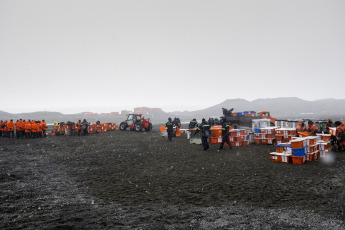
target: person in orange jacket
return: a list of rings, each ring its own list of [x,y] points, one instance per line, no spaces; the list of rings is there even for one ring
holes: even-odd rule
[[[18,140],[21,136],[23,139],[22,132],[24,127],[23,126],[23,122],[21,118],[19,121],[18,119],[16,123],[15,124],[16,132],[16,136]]]
[[[42,124],[40,120],[38,122],[37,120],[38,129],[37,133],[37,137],[40,137],[41,139],[43,130],[42,128]]]
[[[77,133],[79,137],[81,134],[82,128],[82,124],[80,119],[79,122],[78,120],[76,127],[77,125]]]
[[[31,130],[32,126],[30,121],[31,120],[27,121],[24,127],[25,127],[25,135],[27,139],[30,139],[31,137]]]
[[[22,120],[22,131],[21,135],[22,139],[25,137],[25,127],[26,121],[24,120]]]
[[[298,125],[296,129],[297,134],[299,133],[297,132],[302,132],[303,130],[303,128],[304,124],[302,120],[300,120],[299,122],[298,120]]]
[[[15,124],[11,118],[10,123],[9,121],[7,125],[8,131],[8,137],[12,138],[11,137],[11,135],[13,139],[14,138],[14,134]]]
[[[35,120],[32,120],[31,127],[31,138],[33,138],[33,139],[37,137],[38,127],[37,122],[36,124]]]
[[[309,132],[310,137],[311,136],[315,136],[318,130],[318,129],[315,125],[313,121],[309,120],[308,123],[307,127],[302,131]]]
[[[42,120],[42,124],[43,136],[46,137],[47,124],[46,124],[45,120]]]
[[[345,123],[343,122],[342,121],[340,126],[344,133],[345,129]]]

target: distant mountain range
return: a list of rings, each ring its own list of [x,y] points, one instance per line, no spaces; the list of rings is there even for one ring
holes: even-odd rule
[[[325,99],[312,101],[308,101],[295,97],[286,97],[282,98],[278,98],[258,99],[253,101],[249,101],[242,99],[229,99],[221,103],[211,107],[201,110],[195,111],[191,114],[196,117],[205,116],[203,117],[222,116],[222,108],[226,108],[229,109],[234,108],[234,111],[242,112],[245,111],[262,111],[266,110],[271,112],[271,116],[277,117],[278,119],[299,118],[316,118],[321,119],[330,117],[338,119],[345,116],[345,99]]]
[[[147,112],[144,116],[151,118],[154,123],[165,122],[168,117],[178,117],[183,121],[188,121],[194,118],[200,120],[201,118],[218,117],[222,116],[222,108],[226,108],[229,109],[234,108],[234,112],[253,111],[261,111],[266,110],[271,112],[271,116],[277,117],[279,119],[296,119],[300,118],[321,119],[325,119],[329,118],[336,119],[345,119],[345,99],[325,99],[312,101],[308,101],[295,97],[287,97],[283,98],[278,98],[258,99],[253,101],[249,101],[242,99],[228,99],[221,103],[201,110],[193,111],[174,112],[168,113],[161,111],[153,111]],[[84,113],[72,114],[64,114],[57,112],[47,112],[45,111],[30,113],[11,114],[6,112],[0,111],[0,120],[7,120],[11,119],[16,120],[21,118],[24,119],[45,119],[46,121],[51,123],[55,121],[77,121],[86,118],[89,122],[94,122],[98,120],[102,122],[120,122],[125,120],[125,115],[109,116],[102,114],[91,116]]]

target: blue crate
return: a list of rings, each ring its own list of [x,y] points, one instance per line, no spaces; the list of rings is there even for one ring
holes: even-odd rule
[[[244,111],[244,114],[255,114],[255,111]]]
[[[261,133],[261,129],[265,127],[256,127],[258,128],[254,128],[254,133]]]
[[[304,156],[307,152],[307,151],[306,147],[304,147],[300,148],[292,149],[293,155],[296,156]]]
[[[237,112],[237,116],[244,116],[244,113],[242,112]]]

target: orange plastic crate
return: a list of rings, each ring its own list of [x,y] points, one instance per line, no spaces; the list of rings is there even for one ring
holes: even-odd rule
[[[218,143],[218,137],[210,137],[209,139],[209,143],[213,144],[214,143]]]
[[[302,140],[292,140],[290,141],[292,148],[294,148],[295,149],[304,147],[304,141]]]
[[[312,146],[316,144],[316,138],[308,138],[307,140],[307,144],[308,146]]]
[[[298,134],[297,133],[296,130],[289,130],[289,134],[294,136]]]
[[[314,157],[315,153],[313,152],[314,153],[310,153],[306,154],[306,160],[309,161],[313,161],[314,159]]]
[[[254,139],[255,144],[261,144],[261,139]]]
[[[322,140],[325,141],[326,141],[326,142],[331,140],[331,134],[323,134],[322,136]]]
[[[282,162],[282,158],[281,154],[270,153],[272,154],[270,154],[271,156],[271,160],[274,162]]]
[[[238,136],[240,137],[236,137],[235,136],[234,141],[238,142],[246,140],[245,139],[245,137],[243,136]]]
[[[266,134],[266,138],[268,139],[272,139],[275,138],[274,134]]]
[[[283,140],[283,136],[281,135],[276,135],[275,138],[276,136],[276,140]]]
[[[233,141],[232,143],[231,141],[231,145],[236,147],[240,147],[243,146],[243,142],[242,141],[238,142]]]
[[[300,157],[296,156],[291,156],[292,158],[292,163],[295,164],[301,164],[305,163],[306,157],[305,155]]]
[[[212,129],[213,137],[220,137],[222,133],[222,130],[220,129]]]

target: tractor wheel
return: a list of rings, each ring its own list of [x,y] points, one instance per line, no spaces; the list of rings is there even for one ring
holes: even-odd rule
[[[120,130],[122,131],[126,131],[127,128],[127,124],[124,122],[123,121],[120,125]]]
[[[152,123],[149,123],[149,124],[148,128],[144,129],[147,131],[151,131],[152,129]]]
[[[135,131],[140,132],[142,131],[143,127],[142,123],[136,123],[135,126]]]

